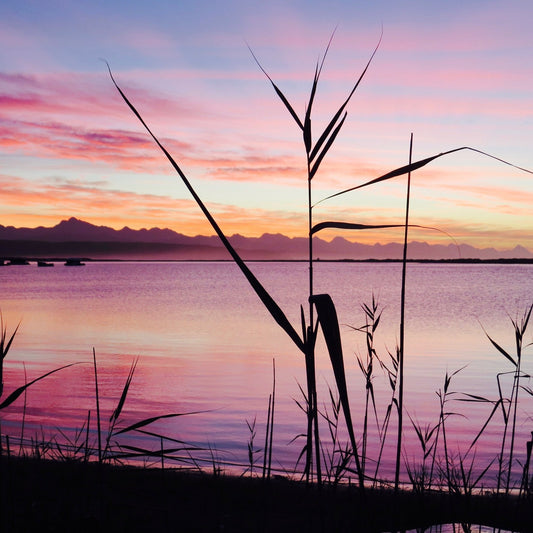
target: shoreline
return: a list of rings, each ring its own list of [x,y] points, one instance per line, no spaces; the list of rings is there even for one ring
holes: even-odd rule
[[[459,258],[454,259],[407,259],[406,263],[435,264],[533,264],[533,258],[499,258],[495,259]],[[233,259],[156,259],[102,258],[76,257],[75,259],[83,262],[100,263],[116,262],[127,263],[234,263]],[[70,257],[13,256],[12,256],[0,257],[0,266],[27,266],[27,264],[36,263],[41,261],[63,263],[74,258]],[[314,263],[403,263],[402,259],[323,259],[317,258]],[[244,259],[245,263],[308,263],[308,259]],[[18,262],[18,264],[9,264],[10,261]]]
[[[282,532],[363,531],[368,533],[412,529],[447,523],[469,523],[527,533],[533,531],[533,500],[489,493],[478,495],[454,495],[444,492],[418,494],[411,491],[394,492],[390,489],[366,489],[363,495],[356,486],[309,485],[277,476],[270,480],[167,469],[109,465],[104,464],[8,457],[4,455],[0,459],[1,530],[6,533],[18,531],[157,531],[161,533],[168,531],[271,531]]]

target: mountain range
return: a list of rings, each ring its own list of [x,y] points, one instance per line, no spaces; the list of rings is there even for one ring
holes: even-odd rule
[[[135,230],[125,227],[119,230],[104,226],[97,226],[73,217],[52,227],[22,228],[0,225],[0,258],[19,257],[46,258],[81,257],[97,259],[190,260],[221,260],[230,258],[217,236],[187,236],[169,229],[158,228]],[[265,234],[260,237],[245,237],[237,234],[228,238],[244,260],[287,260],[306,259],[308,252],[307,238],[292,238],[279,234]],[[493,248],[476,248],[466,244],[433,245],[423,242],[409,242],[408,255],[410,259],[444,260],[465,259],[493,260],[498,259],[533,259],[533,253],[520,245],[509,250],[499,251]],[[401,259],[403,251],[402,244],[396,243],[368,245],[349,241],[339,236],[329,242],[315,237],[313,242],[315,257],[327,260]]]

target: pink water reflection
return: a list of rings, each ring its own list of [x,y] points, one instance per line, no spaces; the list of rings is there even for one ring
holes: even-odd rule
[[[92,348],[96,349],[103,420],[107,421],[118,400],[133,359],[140,357],[123,414],[123,426],[144,418],[169,413],[205,412],[158,422],[151,430],[203,446],[215,446],[225,461],[247,465],[248,422],[257,419],[256,447],[262,447],[269,394],[272,388],[272,358],[276,359],[276,414],[274,458],[276,466],[292,469],[304,442],[290,442],[305,429],[305,417],[294,400],[302,400],[298,385],[305,382],[302,356],[272,320],[233,265],[224,263],[202,264],[89,264],[83,269],[2,269],[4,320],[11,326],[22,320],[21,331],[6,362],[4,381],[6,393],[25,381],[21,361],[26,363],[28,380],[63,364],[82,362],[34,385],[28,392],[25,435],[42,431],[49,437],[80,428],[91,410],[91,440],[95,440],[95,402]],[[437,390],[443,386],[444,375],[467,365],[453,380],[452,390],[497,399],[496,373],[509,370],[509,363],[489,344],[481,325],[510,350],[515,342],[507,314],[517,314],[533,301],[533,279],[530,266],[448,265],[413,265],[408,274],[406,369],[406,408],[412,419],[422,424],[436,424],[439,411]],[[376,347],[383,358],[394,346],[397,338],[399,265],[318,264],[317,269],[317,290],[331,293],[336,304],[341,324],[362,325],[361,303],[376,293],[385,308]],[[305,264],[254,264],[250,265],[296,325],[299,321],[299,303],[305,302],[306,272]],[[449,404],[451,412],[459,414],[448,417],[450,448],[456,456],[468,446],[493,407],[487,405],[453,401]],[[362,427],[365,387],[354,356],[365,352],[364,337],[343,326],[342,331],[356,432]],[[498,453],[501,439],[501,416],[498,412],[480,441],[476,456],[483,468]],[[328,403],[328,386],[334,383],[327,355],[320,343],[317,373],[321,406]],[[2,414],[2,432],[19,435],[24,401],[22,397]],[[530,398],[524,393],[516,452],[522,459],[530,431]],[[388,381],[380,371],[374,381],[380,421],[390,400]],[[381,473],[390,477],[394,452],[394,419],[385,448],[386,461]],[[404,447],[406,461],[419,456],[419,443],[410,427]],[[377,443],[377,432],[372,425],[371,434]],[[525,355],[526,368],[531,357],[530,352]]]

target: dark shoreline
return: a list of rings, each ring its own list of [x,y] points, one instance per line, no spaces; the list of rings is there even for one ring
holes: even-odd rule
[[[0,530],[4,533],[24,531],[59,531],[168,532],[172,531],[293,532],[369,532],[398,531],[445,523],[471,523],[526,533],[533,532],[533,500],[487,494],[467,497],[435,492],[422,495],[408,491],[366,490],[364,495],[354,486],[329,486],[319,487],[281,478],[265,481],[261,479],[191,473],[178,470],[103,465],[88,463],[12,458],[0,457]]]

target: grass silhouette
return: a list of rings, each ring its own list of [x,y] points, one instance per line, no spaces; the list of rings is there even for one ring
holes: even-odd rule
[[[318,177],[321,164],[332,148],[347,118],[347,106],[368,70],[381,42],[381,36],[362,73],[323,131],[316,137],[312,130],[312,110],[323,68],[331,43],[331,38],[322,57],[317,63],[304,116],[299,116],[284,93],[275,83],[252,52],[253,57],[272,85],[277,95],[302,133],[307,177],[309,293],[306,308],[300,303],[301,333],[292,325],[283,311],[235,250],[177,162],[158,139],[133,103],[118,84],[108,65],[111,80],[127,105],[144,127],[177,173],[248,282],[272,317],[303,355],[306,375],[306,388],[302,405],[307,417],[305,440],[301,455],[305,460],[302,478],[321,487],[326,480],[329,487],[337,487],[345,474],[354,476],[357,481],[356,496],[350,495],[353,501],[368,503],[379,480],[378,475],[391,415],[396,412],[398,425],[394,479],[388,481],[395,490],[395,497],[383,490],[380,494],[383,503],[385,497],[402,498],[398,493],[402,460],[404,424],[404,318],[408,228],[417,227],[409,222],[409,204],[412,173],[441,157],[464,151],[470,151],[529,173],[533,172],[477,149],[466,146],[456,148],[413,162],[411,141],[408,164],[358,185],[353,186],[315,202],[313,198],[312,181]],[[313,236],[325,229],[357,231],[391,227],[404,228],[404,250],[402,268],[400,343],[387,365],[375,352],[373,338],[381,316],[375,301],[363,307],[367,320],[361,331],[366,335],[367,359],[358,361],[365,378],[366,390],[364,424],[359,428],[354,427],[339,325],[334,303],[330,294],[315,294],[313,274]],[[474,505],[474,490],[482,479],[473,473],[474,459],[468,455],[496,413],[501,411],[504,422],[496,495],[504,485],[504,494],[510,497],[513,470],[515,466],[516,428],[520,389],[533,394],[523,386],[522,356],[525,336],[533,306],[525,312],[521,321],[513,321],[516,340],[516,354],[512,355],[489,336],[489,341],[513,366],[511,391],[507,398],[502,392],[499,379],[499,399],[491,402],[483,397],[465,394],[464,400],[490,403],[493,409],[465,455],[459,456],[455,464],[450,456],[447,443],[446,420],[451,414],[445,407],[452,393],[449,388],[454,373],[446,376],[444,386],[439,392],[440,407],[437,424],[420,424],[411,418],[411,425],[422,449],[421,463],[404,462],[414,493],[432,499],[431,490],[437,487],[433,476],[439,468],[446,482],[439,486],[438,503],[444,508],[451,503],[448,497],[460,495],[470,506]],[[181,412],[155,416],[121,428],[119,422],[133,378],[136,362],[132,365],[116,407],[111,414],[107,436],[103,436],[99,401],[100,395],[95,351],[93,351],[98,444],[89,452],[87,438],[83,453],[87,461],[94,452],[100,467],[134,458],[159,459],[163,467],[166,460],[179,458],[183,465],[199,466],[201,461],[192,455],[195,449],[185,444],[148,431],[145,427],[158,420],[183,416]],[[314,208],[324,201],[400,176],[408,176],[405,220],[396,224],[372,225],[335,221],[314,222]],[[328,451],[321,429],[316,379],[315,351],[320,328],[323,334],[335,381],[335,390],[329,390],[332,411],[322,413],[332,444]],[[391,388],[391,398],[380,425],[372,386],[372,378],[376,362],[386,371]],[[263,459],[263,480],[272,482],[272,437],[274,428],[275,372],[272,393],[269,402]],[[156,451],[117,442],[117,438],[133,432],[142,432],[159,440],[161,446]],[[368,414],[374,414],[379,437],[375,474],[368,475],[369,453]],[[315,500],[312,492],[305,504],[313,502],[317,509],[304,508],[304,521],[319,514],[321,520],[334,520],[325,503],[330,496],[323,494]],[[28,387],[53,373],[73,365],[67,365],[45,374],[16,389],[0,403],[1,410],[17,400]],[[529,460],[532,448],[530,444],[527,465],[523,465],[521,498],[501,505],[512,505],[530,497]],[[0,370],[18,329],[9,335],[2,322],[0,345]],[[248,424],[250,439],[248,445],[249,471],[252,478],[256,457],[255,422]],[[345,523],[371,527],[369,515],[358,505],[359,516],[347,518]],[[270,485],[264,483],[259,490],[262,513],[269,513]],[[216,449],[210,448],[213,471],[221,478],[222,464]],[[339,441],[339,425],[341,410],[349,442],[344,446]],[[442,438],[444,449],[443,463],[438,464],[437,451]],[[2,464],[2,471],[12,468],[26,468],[18,464]],[[234,484],[233,489],[242,497],[242,488]],[[77,437],[74,446],[82,454]],[[398,514],[395,518],[401,523],[400,511],[394,507]],[[89,432],[90,414],[84,431]],[[343,494],[332,493],[342,501]],[[166,449],[165,441],[174,442]]]

